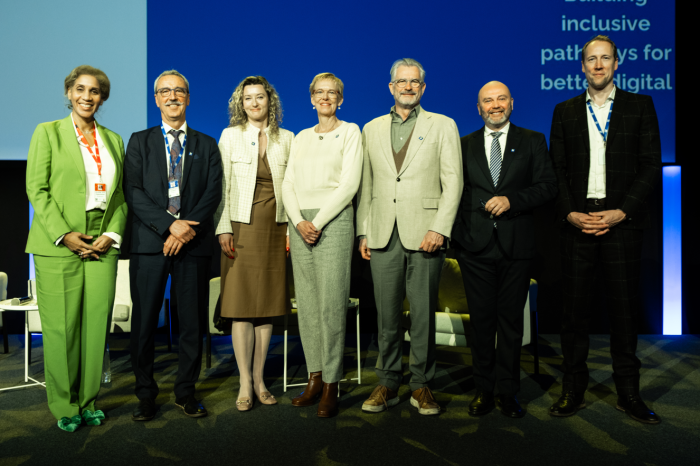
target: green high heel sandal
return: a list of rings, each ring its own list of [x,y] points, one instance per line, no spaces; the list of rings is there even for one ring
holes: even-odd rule
[[[101,421],[105,419],[105,416],[102,410],[91,411],[89,410],[84,410],[82,413],[82,419],[84,419],[87,425],[94,426],[101,425]]]
[[[76,415],[71,418],[65,417],[61,418],[57,424],[60,429],[69,432],[75,432],[80,426],[82,422],[82,419],[80,415]]]

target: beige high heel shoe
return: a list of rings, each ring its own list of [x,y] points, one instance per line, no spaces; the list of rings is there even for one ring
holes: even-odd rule
[[[256,396],[261,403],[267,405],[274,405],[278,403],[276,399],[269,391],[266,391],[259,394],[256,392]]]
[[[245,398],[241,398],[237,399],[236,403],[236,407],[238,411],[247,411],[251,410],[253,406],[253,402],[250,398],[246,397]]]

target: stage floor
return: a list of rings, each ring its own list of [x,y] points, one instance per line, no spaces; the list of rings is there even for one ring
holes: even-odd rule
[[[73,435],[59,430],[47,407],[45,389],[37,387],[0,392],[0,461],[1,465],[62,464],[225,464],[313,464],[486,465],[554,464],[639,465],[693,464],[698,461],[697,444],[700,437],[700,338],[690,335],[675,337],[648,335],[640,337],[638,353],[643,362],[641,383],[643,399],[662,417],[661,425],[649,426],[635,422],[617,410],[607,336],[592,336],[590,358],[591,384],[586,395],[587,408],[570,418],[551,418],[547,410],[560,393],[560,348],[558,335],[543,335],[540,339],[540,375],[535,377],[532,357],[525,348],[521,354],[521,401],[529,413],[522,419],[510,419],[495,411],[481,418],[468,417],[467,408],[474,394],[470,351],[466,348],[438,347],[438,370],[433,385],[435,396],[444,409],[440,416],[422,417],[409,403],[410,392],[407,385],[400,389],[402,403],[381,414],[366,414],[359,409],[378,381],[373,370],[377,355],[376,335],[362,335],[362,385],[343,383],[340,414],[334,419],[318,419],[313,408],[294,408],[290,399],[301,391],[301,386],[282,392],[282,338],[273,336],[266,367],[266,383],[280,403],[273,407],[256,403],[252,411],[240,413],[235,408],[239,377],[229,337],[214,337],[212,369],[203,369],[197,391],[210,416],[196,420],[185,417],[175,404],[172,389],[177,367],[177,344],[168,354],[164,335],[158,335],[156,374],[161,390],[157,403],[160,409],[154,421],[139,423],[131,421],[131,412],[136,406],[128,351],[129,335],[115,334],[111,336],[112,382],[103,386],[97,405],[108,417],[100,427],[82,427]],[[0,354],[0,388],[16,385],[24,378],[24,335],[12,335],[9,354]],[[293,382],[303,382],[307,376],[299,337],[290,337],[289,365]],[[34,336],[30,376],[43,381],[43,355],[40,336]],[[344,364],[349,377],[356,377],[356,349],[349,333]],[[405,345],[404,364],[409,356]]]

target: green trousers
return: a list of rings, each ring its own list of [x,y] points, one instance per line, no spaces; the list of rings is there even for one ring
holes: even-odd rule
[[[37,285],[37,298],[43,334],[45,380],[49,409],[57,419],[79,415],[84,410],[95,411],[95,403],[100,387],[105,343],[111,319],[115,293],[118,255],[111,252],[97,260],[81,259],[76,255],[66,257],[34,256]],[[88,226],[86,234],[97,237],[103,215],[101,211],[86,212]]]

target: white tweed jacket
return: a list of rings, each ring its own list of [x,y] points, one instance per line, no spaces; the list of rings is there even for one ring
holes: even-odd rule
[[[224,233],[232,233],[230,221],[250,223],[250,218],[256,182],[259,158],[258,143],[260,130],[252,125],[247,125],[227,128],[223,130],[219,143],[223,169],[222,192],[222,198],[214,219],[217,225],[216,235]],[[295,134],[280,127],[277,141],[273,141],[269,136],[269,127],[265,130],[268,136],[267,158],[272,174],[274,191],[276,203],[276,221],[280,223],[286,223],[287,219],[282,200],[282,183],[284,178],[291,145]]]

